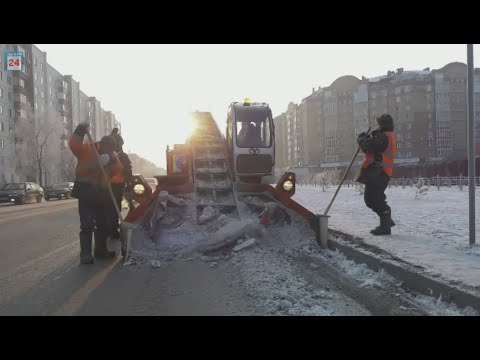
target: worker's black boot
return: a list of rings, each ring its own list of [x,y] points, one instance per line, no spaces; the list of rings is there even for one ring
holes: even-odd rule
[[[92,255],[92,234],[82,234],[81,232],[80,237],[80,264],[92,264],[94,263],[94,259]]]
[[[115,251],[108,251],[107,246],[107,238],[105,234],[99,232],[95,232],[94,234],[95,242],[95,247],[94,254],[95,258],[113,258],[117,255]]]
[[[387,213],[380,216],[380,226],[376,227],[374,230],[370,230],[373,235],[390,235],[391,233],[391,228],[393,221],[391,218],[390,212]]]

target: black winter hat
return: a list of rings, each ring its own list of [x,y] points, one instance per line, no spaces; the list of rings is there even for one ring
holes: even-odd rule
[[[381,131],[392,131],[394,130],[394,126],[393,119],[389,114],[384,114],[377,118],[377,122],[379,126]]]
[[[119,133],[119,132],[118,128],[114,128],[111,133],[111,136],[113,136],[117,144],[117,147],[120,148],[122,147],[124,143],[123,139]]]

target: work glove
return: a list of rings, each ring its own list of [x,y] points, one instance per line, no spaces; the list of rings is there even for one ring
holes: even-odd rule
[[[78,125],[73,133],[83,138],[88,131],[89,131],[90,123],[86,122],[85,122],[78,124]]]
[[[102,154],[98,157],[100,157],[100,161],[103,167],[110,166],[108,165],[112,165],[118,162],[118,158],[117,157],[114,153],[109,153],[111,154]]]

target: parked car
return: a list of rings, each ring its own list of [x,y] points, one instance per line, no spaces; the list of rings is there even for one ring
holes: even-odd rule
[[[53,198],[56,198],[60,200],[63,199],[69,199],[73,188],[73,183],[61,183],[59,184],[55,184],[49,187],[45,190],[45,194],[44,196],[46,201],[48,201]]]
[[[44,195],[44,190],[37,184],[33,182],[22,182],[18,183],[8,183],[3,186],[0,190],[0,203],[24,204],[29,203],[40,203]]]

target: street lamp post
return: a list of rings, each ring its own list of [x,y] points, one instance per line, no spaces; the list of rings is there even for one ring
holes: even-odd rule
[[[475,245],[475,190],[476,186],[475,171],[475,139],[474,116],[474,69],[473,48],[473,44],[467,44],[467,90],[468,94],[467,101],[467,126],[468,162],[469,188],[469,242],[470,246]]]

